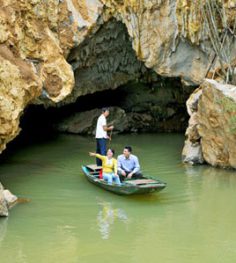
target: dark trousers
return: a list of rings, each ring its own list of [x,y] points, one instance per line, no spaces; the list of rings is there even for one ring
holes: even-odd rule
[[[100,138],[102,139],[96,139],[96,153],[100,154],[105,156],[106,154],[106,139],[104,138]],[[100,159],[96,158],[96,162],[97,166],[101,166],[102,165],[102,161]]]
[[[141,172],[137,172],[133,174],[131,178],[134,179],[139,179],[143,177],[143,174]],[[118,174],[120,178],[120,181],[124,181],[124,178],[125,180],[130,172],[125,171],[126,175],[124,177],[121,173],[121,172],[118,171]]]

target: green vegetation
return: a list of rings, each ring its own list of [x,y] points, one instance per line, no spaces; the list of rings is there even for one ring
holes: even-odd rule
[[[230,114],[229,122],[230,128],[230,132],[235,133],[236,131],[236,103],[231,99],[227,97],[222,98],[215,101],[224,107],[223,108],[223,112],[226,113],[226,112]]]

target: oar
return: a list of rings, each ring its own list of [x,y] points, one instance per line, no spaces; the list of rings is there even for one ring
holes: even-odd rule
[[[110,146],[110,145],[112,137],[112,131],[114,130],[111,130],[110,134],[109,138],[110,137],[108,145],[109,148]]]

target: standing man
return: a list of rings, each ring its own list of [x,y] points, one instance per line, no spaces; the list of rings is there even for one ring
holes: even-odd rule
[[[102,113],[98,119],[97,121],[96,132],[96,153],[102,155],[106,156],[106,140],[110,137],[107,135],[107,131],[112,131],[114,127],[115,126],[107,126],[107,123],[106,118],[108,117],[109,113],[109,108],[102,108]],[[100,159],[96,158],[97,167],[102,165],[102,161]]]
[[[130,146],[125,146],[122,155],[119,155],[117,160],[118,162],[118,173],[120,177],[121,180],[126,178],[130,179],[133,178],[137,179],[142,177],[140,170],[139,160],[138,160],[137,156],[133,155],[132,152],[132,147]]]

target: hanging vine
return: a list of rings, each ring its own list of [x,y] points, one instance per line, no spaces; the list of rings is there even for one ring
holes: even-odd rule
[[[217,58],[220,64],[220,68],[215,68],[213,76],[214,78],[216,73],[226,83],[236,84],[236,60],[232,58],[233,45],[236,45],[236,16],[230,16],[230,13],[228,13],[228,7],[226,7],[224,1],[220,0],[201,0],[201,6],[203,18],[205,23],[211,44]],[[215,60],[212,61],[212,67],[214,66]]]

